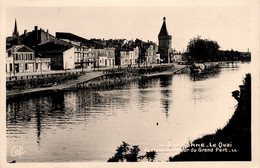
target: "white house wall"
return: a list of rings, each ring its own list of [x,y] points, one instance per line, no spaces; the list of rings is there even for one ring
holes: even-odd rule
[[[99,66],[108,66],[106,65],[107,59],[107,57],[99,57]]]
[[[71,48],[63,52],[63,68],[66,69],[75,69],[75,65],[74,52],[74,47]]]

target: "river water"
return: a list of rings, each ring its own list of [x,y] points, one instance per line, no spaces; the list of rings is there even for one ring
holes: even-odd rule
[[[230,64],[220,69],[220,72],[204,79],[194,81],[190,74],[185,73],[159,77],[133,82],[130,84],[110,90],[104,90],[94,91],[84,90],[40,93],[11,98],[7,99],[7,111],[6,115],[7,119],[7,161],[26,162],[67,162],[71,161],[76,162],[105,162],[114,154],[117,147],[124,141],[131,145],[139,145],[141,155],[146,151],[155,150],[157,151],[156,161],[167,161],[169,157],[177,154],[186,143],[204,135],[213,133],[219,128],[223,128],[233,114],[237,103],[235,99],[231,96],[231,91],[238,90],[246,73],[250,73],[250,64],[246,63],[240,64]]]

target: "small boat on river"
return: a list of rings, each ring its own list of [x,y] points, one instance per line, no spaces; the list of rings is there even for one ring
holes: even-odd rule
[[[193,63],[190,68],[190,73],[193,74],[201,73],[202,72],[202,68],[199,66],[195,65],[195,63]]]

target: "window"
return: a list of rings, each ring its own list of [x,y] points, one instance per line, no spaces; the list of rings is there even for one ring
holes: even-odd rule
[[[36,71],[38,68],[38,63],[36,63]]]
[[[12,63],[10,63],[9,66],[10,71],[12,71]]]
[[[25,65],[25,70],[28,70],[28,66],[26,62]]]

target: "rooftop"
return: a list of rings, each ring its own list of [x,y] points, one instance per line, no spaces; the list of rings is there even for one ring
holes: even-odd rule
[[[163,21],[163,22],[159,35],[157,36],[169,36],[166,26],[166,19],[164,16]]]

